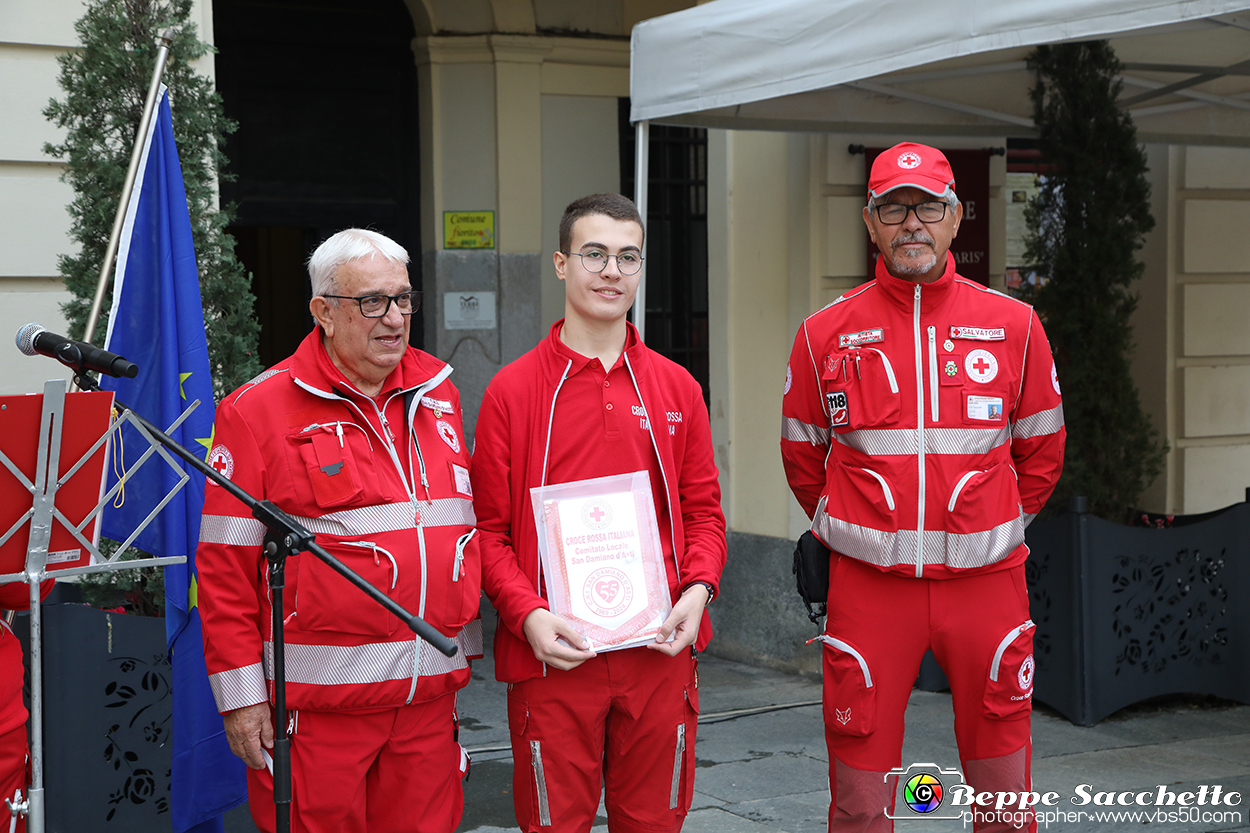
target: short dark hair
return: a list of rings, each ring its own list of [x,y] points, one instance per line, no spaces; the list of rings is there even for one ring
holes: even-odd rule
[[[633,201],[623,195],[614,193],[597,193],[580,198],[567,205],[559,226],[559,243],[561,251],[568,251],[571,245],[573,225],[581,218],[589,215],[600,214],[619,221],[637,223],[643,231],[645,240],[645,224]]]

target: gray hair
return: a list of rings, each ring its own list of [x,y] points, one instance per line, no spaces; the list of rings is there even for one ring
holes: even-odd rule
[[[356,228],[348,228],[335,234],[320,244],[309,258],[307,263],[313,296],[332,294],[336,287],[335,276],[337,269],[348,262],[364,259],[372,260],[376,256],[406,266],[409,262],[409,255],[403,247],[386,236],[371,230]]]
[[[939,198],[941,201],[946,202],[949,207],[953,208],[961,203],[952,186],[948,185],[945,192]],[[868,198],[867,209],[871,214],[876,205],[876,199],[870,194]]]

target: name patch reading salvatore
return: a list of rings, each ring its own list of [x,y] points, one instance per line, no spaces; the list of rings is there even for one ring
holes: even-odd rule
[[[1005,341],[1005,328],[991,328],[952,326],[950,330],[950,338],[954,339],[984,341]]]

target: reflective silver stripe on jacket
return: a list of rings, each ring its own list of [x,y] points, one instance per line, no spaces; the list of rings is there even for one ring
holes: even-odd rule
[[[203,543],[236,546],[261,546],[263,539],[266,529],[262,523],[252,518],[206,514],[202,516],[199,541]]]
[[[1005,425],[997,428],[926,428],[924,432],[926,454],[983,455],[1010,441],[1009,430]],[[916,428],[902,429],[862,429],[841,434],[835,433],[831,436],[839,442],[870,456],[917,456],[919,452]]]
[[[416,519],[412,504],[408,502],[398,502],[357,508],[328,513],[318,517],[297,517],[296,519],[314,533],[348,537],[367,535],[383,532],[416,529]],[[422,525],[426,527],[455,526],[474,526],[475,520],[471,500],[466,498],[444,498],[420,504]]]
[[[290,682],[314,685],[353,685],[384,682],[411,678],[414,661],[414,639],[400,642],[373,643],[354,646],[319,645],[286,643],[287,678]],[[480,654],[482,641],[480,620],[476,620],[455,637],[460,649],[454,657],[448,658],[428,646],[422,651],[419,669],[420,677],[435,676],[467,668],[466,649],[476,644],[476,652]],[[266,678],[272,678],[272,642],[264,642]]]
[[[883,531],[831,517],[819,506],[812,527],[813,531],[835,551],[882,568],[915,563],[915,553],[919,550],[916,530]],[[923,563],[964,569],[996,563],[1009,555],[1024,541],[1024,524],[1022,518],[1017,518],[984,531],[963,534],[927,529],[923,532]]]
[[[1024,439],[1057,433],[1064,425],[1062,403],[1054,408],[1039,412],[1030,416],[1016,421],[1012,428],[1012,439]]]
[[[820,426],[809,424],[795,418],[783,417],[782,438],[788,440],[798,442],[807,442],[815,446],[828,446],[830,430]]]
[[[219,711],[228,711],[268,701],[269,697],[261,664],[258,663],[209,675],[210,686]]]
[[[416,518],[412,503],[405,501],[356,508],[327,513],[318,517],[294,516],[296,520],[315,534],[343,537],[353,537],[386,532],[416,529]]]
[[[428,503],[420,503],[422,524],[427,527],[458,526],[475,526],[476,520],[471,498],[438,498]]]
[[[376,533],[416,529],[416,523],[412,503],[398,502],[331,512],[317,518],[292,516],[314,534],[354,537]],[[265,532],[265,526],[253,518],[213,515],[204,515],[201,524],[200,542],[239,546],[261,546]],[[474,526],[476,522],[471,500],[466,498],[444,498],[421,504],[422,524],[427,527],[458,526]]]

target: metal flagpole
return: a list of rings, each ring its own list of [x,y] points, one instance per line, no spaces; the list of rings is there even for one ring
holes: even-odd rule
[[[90,343],[99,317],[117,251],[129,201],[134,186],[143,146],[142,137],[146,136],[149,124],[154,112],[163,73],[175,32],[172,28],[163,31],[157,39],[158,48],[152,77],[122,190],[114,222],[101,267],[97,287],[86,325],[83,341]]]
[[[647,209],[649,178],[649,120],[641,120],[636,125],[635,192],[635,204],[645,225],[647,218]],[[646,260],[647,242],[644,234],[643,252],[643,264],[633,307],[633,322],[638,331],[639,339],[645,342],[646,310]]]

